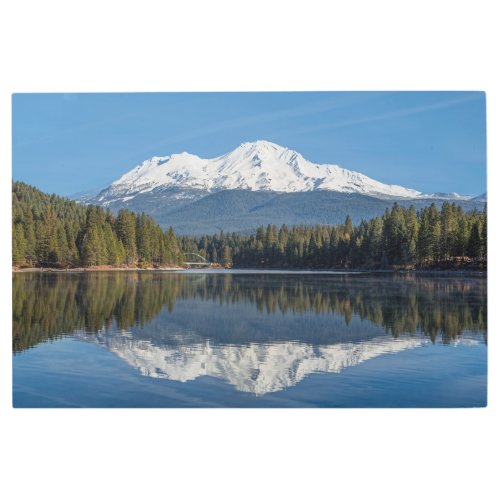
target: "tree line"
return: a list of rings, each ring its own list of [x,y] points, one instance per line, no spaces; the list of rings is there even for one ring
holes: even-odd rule
[[[31,186],[21,182],[14,182],[12,189],[12,251],[13,265],[20,266],[54,267],[97,266],[101,265],[142,267],[151,266],[180,265],[183,260],[176,236],[172,228],[164,232],[153,218],[143,213],[138,214],[122,209],[115,217],[111,212],[100,207],[90,205],[86,206],[56,195],[48,195]]]
[[[197,237],[187,236],[177,237],[171,227],[166,232],[148,215],[121,209],[116,216],[109,210],[90,205],[86,206],[56,195],[48,195],[24,183],[14,181],[12,192],[13,265],[44,267],[109,266],[147,267],[151,266],[182,265],[184,252],[198,253],[212,262],[226,267],[245,268],[357,268],[376,269],[395,268],[470,267],[485,269],[487,260],[487,210],[465,212],[457,204],[445,202],[439,211],[434,203],[418,211],[414,207],[404,208],[396,203],[382,215],[354,226],[348,214],[343,224],[307,226],[261,226],[251,234],[227,233]]]
[[[253,234],[247,235],[221,232],[215,235],[198,237],[180,236],[179,241],[182,252],[196,252],[213,262],[226,267],[279,268],[361,268],[374,269],[393,268],[472,267],[486,269],[487,249],[487,222],[486,205],[483,211],[474,210],[467,212],[454,203],[445,202],[439,211],[434,203],[416,212],[415,207],[403,208],[396,203],[382,215],[354,226],[348,214],[343,224],[307,226],[260,226]]]

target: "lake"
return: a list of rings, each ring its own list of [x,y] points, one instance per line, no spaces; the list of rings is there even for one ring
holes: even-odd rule
[[[429,277],[411,274],[224,271],[152,272],[116,272],[13,273],[13,402],[15,407],[342,407],[484,407],[487,402],[487,290],[485,277]]]

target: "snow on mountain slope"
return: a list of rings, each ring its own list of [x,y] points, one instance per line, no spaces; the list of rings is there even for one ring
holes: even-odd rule
[[[487,194],[486,192],[473,198],[473,200],[482,202],[486,203],[487,201]]]
[[[422,196],[420,192],[395,185],[384,184],[359,173],[345,169],[333,164],[314,164],[296,152],[267,141],[245,142],[231,152],[213,159],[203,159],[185,152],[164,157],[154,157],[145,161],[114,182],[97,196],[96,201],[103,204],[110,200],[131,197],[160,188],[173,188],[198,189],[210,192],[221,190],[238,189],[292,193],[319,190],[327,190],[345,193],[358,193],[381,197],[392,197],[415,198]]]

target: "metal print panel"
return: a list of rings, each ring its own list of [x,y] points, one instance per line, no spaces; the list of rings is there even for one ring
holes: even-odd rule
[[[480,407],[487,405],[487,250],[485,94],[480,92],[277,92],[251,93],[13,94],[13,403],[17,408],[70,407],[172,408],[231,407],[415,408]]]

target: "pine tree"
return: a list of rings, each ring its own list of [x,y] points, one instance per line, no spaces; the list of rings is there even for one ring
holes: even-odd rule
[[[17,223],[13,225],[12,244],[12,260],[13,265],[22,265],[26,263],[26,259],[27,241],[24,235],[23,227],[21,223]]]
[[[481,238],[479,226],[479,222],[475,222],[472,226],[471,233],[468,246],[468,255],[474,259],[480,258],[481,254]]]
[[[226,245],[224,245],[222,251],[222,265],[226,267],[231,267],[232,265],[231,249]]]
[[[405,216],[405,233],[403,242],[402,259],[404,263],[411,263],[416,261],[417,255],[417,246],[419,226],[417,215],[413,206],[412,206],[404,212]]]
[[[45,263],[53,265],[58,263],[59,255],[59,243],[57,237],[57,219],[55,211],[52,207],[47,207],[43,212],[38,228],[38,235],[37,239],[38,247],[36,251],[38,259],[41,263]]]
[[[136,230],[136,226],[134,214],[124,210],[120,210],[116,222],[116,232],[123,245],[125,252],[125,261],[127,265],[132,265],[136,263],[137,259]]]
[[[351,216],[347,215],[345,220],[344,227],[344,240],[349,241],[353,230],[353,226]]]
[[[482,258],[485,259],[487,258],[487,217],[486,206],[485,206],[482,213],[481,220],[482,218],[481,231],[481,249],[480,253]]]

